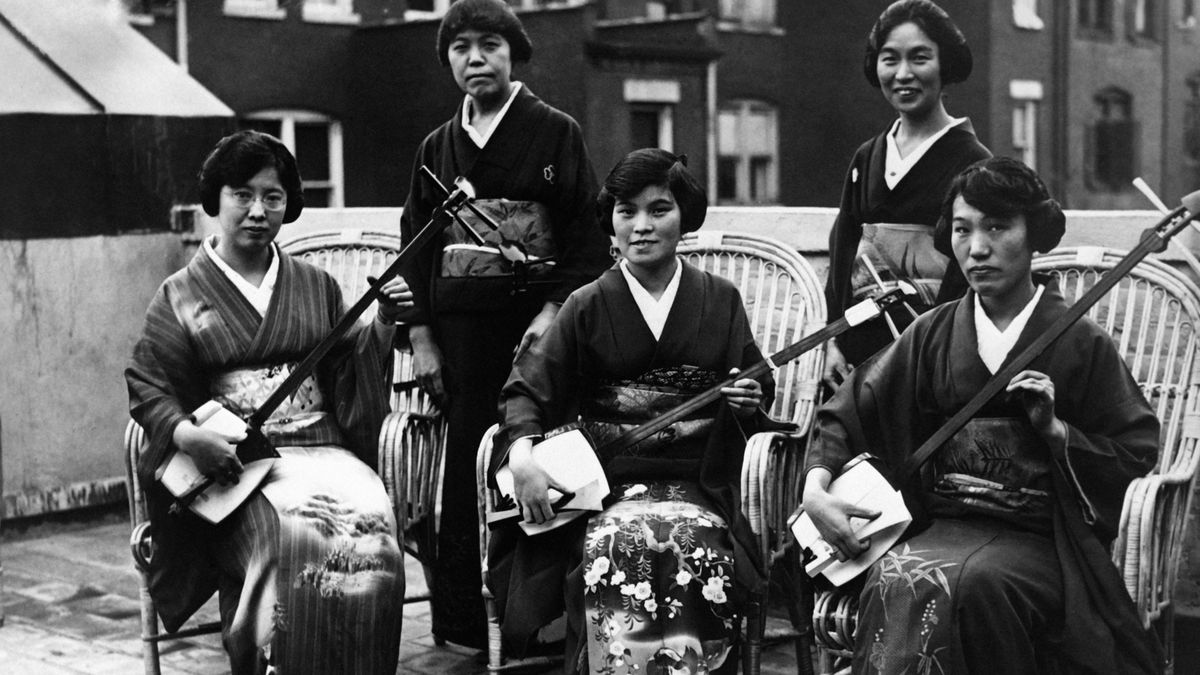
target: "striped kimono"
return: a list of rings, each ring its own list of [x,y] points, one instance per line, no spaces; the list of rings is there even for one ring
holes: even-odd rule
[[[221,523],[212,526],[192,514],[168,515],[170,498],[153,474],[171,451],[173,430],[191,411],[212,398],[244,417],[258,407],[298,361],[329,332],[344,311],[339,287],[327,273],[280,254],[278,278],[265,316],[259,314],[203,248],[186,267],[164,281],[151,303],[127,375],[132,417],[145,428],[149,441],[137,468],[149,500],[155,545],[150,589],[167,630],[175,630],[218,589],[224,639],[234,673],[261,672],[268,661],[282,673],[394,673],[402,617],[403,565],[388,497],[372,469],[374,444],[386,407],[391,331],[361,325],[353,329],[291,397],[276,410],[262,429],[281,454],[259,492]]]

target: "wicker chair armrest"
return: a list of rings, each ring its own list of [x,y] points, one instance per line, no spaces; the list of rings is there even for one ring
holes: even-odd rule
[[[153,553],[153,545],[149,521],[143,521],[134,526],[130,536],[130,550],[136,566],[143,574],[148,572]]]
[[[741,483],[741,508],[758,540],[763,562],[768,568],[789,537],[787,518],[799,506],[802,487],[800,482],[806,436],[798,432],[763,432],[754,435],[748,440],[742,466]]]
[[[440,494],[442,466],[445,444],[445,423],[440,413],[420,413],[404,411],[391,413],[386,416],[380,432],[378,448],[378,472],[393,506],[399,532],[404,533],[411,524],[422,518],[434,516],[436,500]]]

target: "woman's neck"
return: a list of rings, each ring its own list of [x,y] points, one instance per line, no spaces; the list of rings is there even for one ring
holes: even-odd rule
[[[669,264],[653,268],[642,267],[631,263],[627,263],[627,268],[630,273],[649,294],[656,300],[660,299],[674,276],[679,263],[677,259],[672,257]]]
[[[511,82],[509,86],[504,92],[498,92],[494,97],[479,98],[471,97],[470,121],[472,126],[481,131],[485,130],[490,127],[511,96],[513,89]]]
[[[904,149],[911,149],[933,136],[953,122],[953,118],[948,114],[941,102],[921,118],[900,114],[900,121],[895,135],[898,146]]]
[[[985,313],[998,330],[1004,331],[1029,303],[1037,290],[1031,278],[1027,283],[1020,286],[1004,297],[993,296],[989,297],[980,296],[980,301]]]
[[[256,286],[260,285],[268,270],[272,259],[272,248],[269,244],[261,249],[250,251],[234,247],[228,243],[229,239],[223,237],[218,239],[214,250],[228,266],[249,282]]]

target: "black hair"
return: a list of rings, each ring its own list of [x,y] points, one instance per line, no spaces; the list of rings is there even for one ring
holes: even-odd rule
[[[954,202],[960,195],[967,204],[990,216],[1006,218],[1021,215],[1025,217],[1028,238],[1034,251],[1044,253],[1058,245],[1065,231],[1065,216],[1059,203],[1051,198],[1044,183],[1034,170],[1018,160],[1006,157],[994,157],[974,163],[954,178],[942,203],[940,218],[935,228],[934,243],[937,250],[954,259],[950,238]]]
[[[973,57],[964,35],[946,12],[930,0],[900,0],[887,7],[874,24],[867,39],[863,70],[866,79],[873,88],[881,87],[876,68],[879,54],[893,29],[905,23],[914,23],[938,46],[941,84],[946,85],[966,81],[973,70]]]
[[[214,217],[218,214],[221,189],[226,186],[243,186],[258,173],[266,168],[275,168],[287,197],[283,223],[293,222],[299,217],[304,205],[301,179],[295,158],[280,140],[268,134],[251,130],[245,130],[234,133],[221,139],[205,159],[199,173],[199,188],[202,206],[206,214]]]
[[[509,44],[511,60],[516,63],[528,62],[532,55],[532,44],[520,20],[510,6],[501,0],[460,0],[450,5],[439,26],[436,45],[438,60],[444,67],[449,65],[448,49],[459,33],[472,29],[487,33],[494,33],[502,36]]]
[[[630,152],[614,166],[606,178],[597,199],[598,217],[603,230],[612,237],[615,233],[613,222],[613,210],[618,199],[631,199],[650,186],[667,186],[680,210],[681,218],[680,222],[681,234],[699,230],[706,217],[708,202],[705,189],[687,169],[685,155],[678,156],[659,148],[645,148]]]

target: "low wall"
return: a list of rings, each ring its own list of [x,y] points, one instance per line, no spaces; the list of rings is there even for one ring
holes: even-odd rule
[[[215,230],[211,218],[197,217],[193,232],[42,240],[0,240],[0,284],[6,291],[6,302],[0,302],[0,362],[5,363],[5,376],[0,379],[0,474],[3,478],[3,517],[11,518],[124,500],[122,437],[127,418],[127,394],[122,373],[143,320],[144,311],[160,281],[188,261],[200,237]],[[711,209],[704,229],[738,231],[775,237],[800,251],[823,277],[827,268],[827,236],[835,210],[820,208],[716,208]],[[1147,211],[1069,212],[1066,245],[1098,245],[1127,249],[1136,244],[1142,231],[1159,220],[1158,213]],[[280,239],[331,228],[392,230],[398,227],[400,209],[306,209],[298,222],[285,226]],[[1193,527],[1180,580],[1181,607],[1200,608],[1200,533]],[[1185,246],[1195,249],[1200,243],[1190,230],[1160,257],[1187,269]]]

